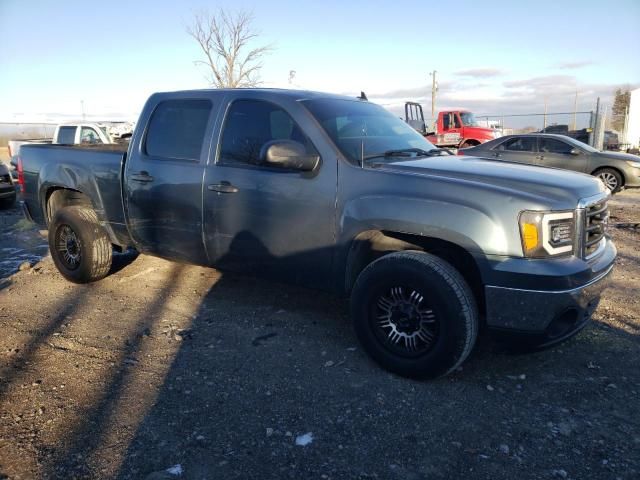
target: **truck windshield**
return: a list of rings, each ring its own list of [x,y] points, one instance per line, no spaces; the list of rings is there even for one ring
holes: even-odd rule
[[[473,126],[475,127],[480,126],[475,118],[473,113],[469,112],[460,112],[461,121],[464,126]]]
[[[364,159],[370,158],[385,157],[385,152],[405,152],[407,156],[421,156],[421,152],[426,152],[437,149],[428,141],[407,124],[380,106],[359,100],[325,99],[302,101],[303,105],[309,110],[344,156],[351,162],[358,165]],[[397,156],[389,154],[390,158],[395,156],[394,160],[398,160]]]

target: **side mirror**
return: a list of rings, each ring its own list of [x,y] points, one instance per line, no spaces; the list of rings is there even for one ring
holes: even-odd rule
[[[265,164],[278,168],[305,171],[311,171],[316,168],[320,160],[319,155],[309,155],[304,145],[298,142],[290,140],[273,140],[262,146],[260,153],[260,157]]]
[[[581,154],[581,151],[577,148],[572,148],[569,153],[572,155],[576,156]]]

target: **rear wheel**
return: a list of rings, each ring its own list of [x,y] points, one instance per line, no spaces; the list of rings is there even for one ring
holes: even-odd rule
[[[433,255],[421,252],[396,252],[380,258],[365,268],[356,281],[351,298],[351,308],[356,334],[368,354],[384,368],[400,375],[415,378],[433,378],[445,375],[459,366],[469,354],[476,340],[478,325],[476,304],[471,290],[458,271],[443,260]]]
[[[75,283],[86,283],[96,281],[105,277],[110,270],[112,257],[112,246],[104,229],[98,222],[95,212],[89,208],[77,206],[63,208],[56,212],[49,226],[48,242],[52,258],[57,268],[66,279]]]
[[[613,169],[605,168],[597,171],[594,175],[602,181],[612,193],[616,193],[620,191],[623,185],[622,177],[620,173]]]

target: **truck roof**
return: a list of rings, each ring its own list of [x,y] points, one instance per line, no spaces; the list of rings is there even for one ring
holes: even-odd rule
[[[156,93],[156,95],[187,94],[195,94],[199,92],[218,92],[225,93],[242,91],[249,92],[260,92],[290,98],[296,100],[302,100],[324,98],[340,99],[345,100],[357,100],[359,97],[334,94],[329,93],[305,90],[274,88],[228,88],[222,89],[214,88],[212,89],[198,89],[161,92]]]
[[[568,137],[573,138],[567,135],[556,133],[548,133],[528,132],[530,133],[513,134],[505,135],[499,138],[514,137],[525,137],[529,136],[553,138],[565,139]]]

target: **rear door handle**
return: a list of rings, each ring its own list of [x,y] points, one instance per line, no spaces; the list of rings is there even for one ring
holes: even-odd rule
[[[238,188],[234,186],[228,181],[221,181],[221,183],[208,185],[207,188],[208,190],[217,192],[222,193],[234,193],[238,192]]]
[[[149,172],[144,171],[140,171],[142,172],[135,173],[130,176],[130,179],[134,181],[141,182],[153,182],[154,178],[147,173]]]

